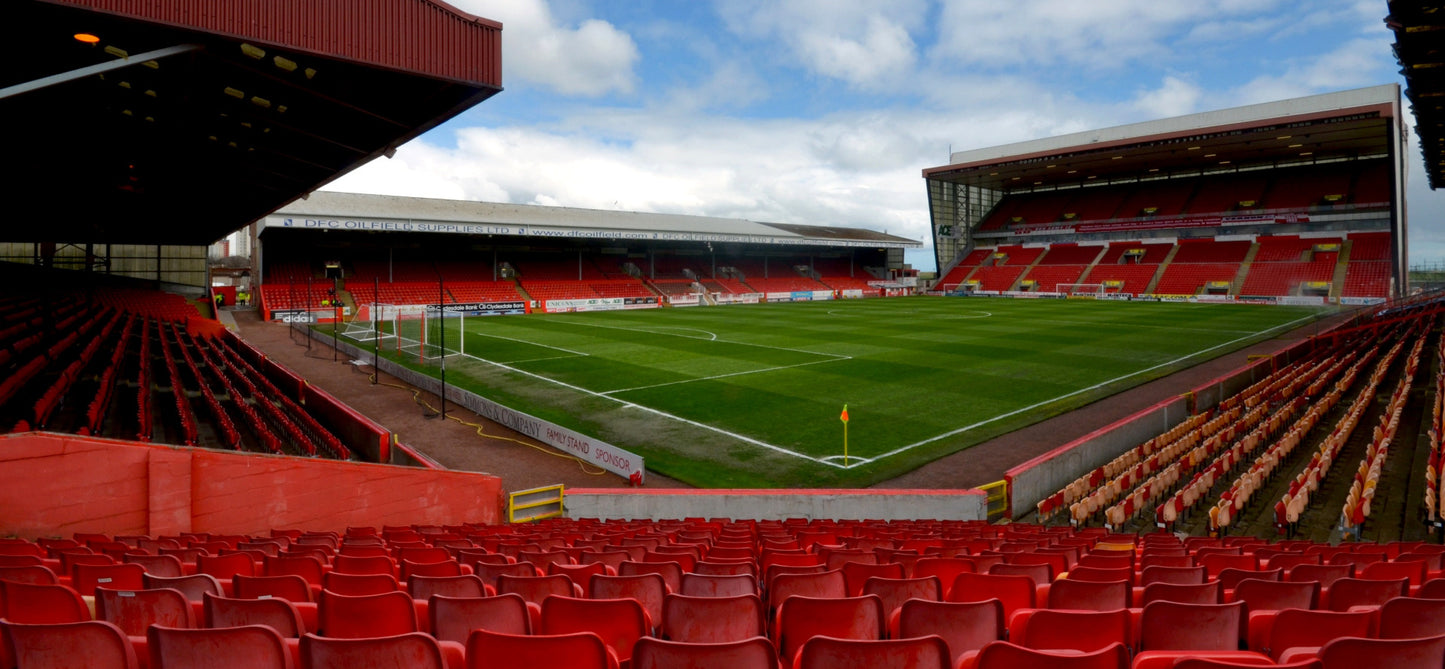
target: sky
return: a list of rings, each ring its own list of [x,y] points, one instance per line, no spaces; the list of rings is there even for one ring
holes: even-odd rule
[[[922,169],[948,164],[949,153],[1198,112],[1389,83],[1402,83],[1380,0],[449,0],[462,11],[503,22],[503,92],[328,186],[326,190],[750,219],[763,222],[864,227],[929,243],[929,220]],[[1412,264],[1445,261],[1445,191],[1430,191],[1412,128],[1407,199]],[[934,271],[931,245],[906,256],[917,269]]]

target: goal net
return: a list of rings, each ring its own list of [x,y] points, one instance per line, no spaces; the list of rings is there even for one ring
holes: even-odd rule
[[[1069,296],[1093,296],[1102,295],[1107,292],[1105,284],[1101,283],[1061,283],[1056,285],[1055,292]]]
[[[384,347],[394,346],[393,342],[396,337],[395,323],[399,309],[396,305],[386,304],[367,304],[358,306],[353,317],[345,322],[339,334],[356,342],[368,344],[379,342]]]
[[[463,333],[465,318],[462,313],[426,308],[420,310],[402,311],[396,314],[393,328],[398,352],[405,356],[413,356],[423,363],[440,360],[446,357],[464,353],[464,342]]]

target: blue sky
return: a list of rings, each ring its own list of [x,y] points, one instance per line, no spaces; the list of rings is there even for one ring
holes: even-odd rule
[[[1402,81],[1391,48],[1384,0],[670,0],[450,0],[457,8],[504,23],[503,92],[398,150],[394,159],[376,161],[333,183],[329,190],[745,218],[759,221],[868,227],[927,242],[929,221],[921,169],[947,163],[949,149],[959,151],[1202,111]],[[1416,138],[1411,136],[1409,203],[1412,262],[1445,260],[1445,193],[1428,190]],[[916,268],[933,270],[931,248],[908,254]]]

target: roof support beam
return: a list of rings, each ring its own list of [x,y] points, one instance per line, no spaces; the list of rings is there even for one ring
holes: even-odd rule
[[[127,68],[147,62],[202,49],[202,46],[195,44],[181,44],[136,55],[69,71],[0,89],[0,100],[6,99],[83,79],[100,74]]]

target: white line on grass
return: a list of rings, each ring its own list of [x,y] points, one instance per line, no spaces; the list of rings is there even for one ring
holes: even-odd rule
[[[912,450],[914,448],[954,436],[997,421],[1084,393],[1089,392],[1119,381],[1165,367],[1217,349],[1229,346],[1254,336],[1263,335],[1284,328],[1290,328],[1314,317],[1306,316],[1296,320],[1207,348],[1154,366],[1110,379],[1105,381],[984,420],[874,456],[874,460],[879,460]]]
[[[555,321],[565,324],[635,332],[642,332],[688,339],[708,341],[767,349],[821,356],[826,356],[838,359],[853,359],[846,355],[753,343],[728,340],[717,339],[715,334],[712,339],[704,339],[700,337],[692,337],[642,328],[635,328],[568,321]],[[686,329],[701,332],[707,332],[700,330],[694,330],[690,328],[675,328],[679,329]]]
[[[667,382],[600,392],[604,396],[633,391],[719,379],[724,378],[791,369],[813,365],[837,362],[844,360],[851,360],[851,357],[846,357],[788,365],[763,368],[723,374],[685,379]]]
[[[468,332],[469,335],[495,338],[560,351],[570,354],[574,356],[588,357],[591,355],[584,352],[576,351],[560,347],[543,344],[537,342],[509,337],[489,333],[473,332]]]

